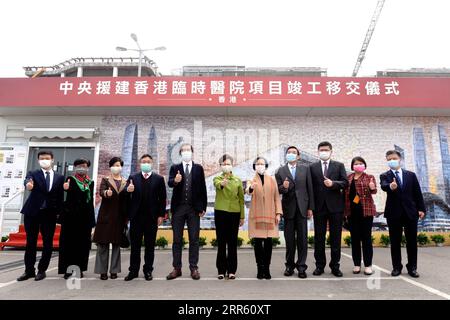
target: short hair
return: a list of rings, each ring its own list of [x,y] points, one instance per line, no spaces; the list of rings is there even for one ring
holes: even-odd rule
[[[295,149],[297,151],[297,155],[300,155],[300,153],[299,149],[295,146],[289,146],[286,150],[286,155],[290,149]]]
[[[318,145],[318,149],[322,148],[320,147],[324,147],[328,146],[330,149],[331,150],[332,150],[332,146],[330,142],[326,141],[322,141],[324,142],[320,142]]]
[[[266,158],[262,157],[263,156],[259,156],[254,160],[253,165],[253,170],[256,170],[256,164],[258,160],[263,159],[265,161],[265,165],[266,169],[268,168],[269,164]]]
[[[109,163],[109,167],[115,166],[113,165],[117,162],[120,162],[120,165],[123,166],[124,164],[123,160],[119,157],[114,157],[110,159]]]
[[[188,146],[190,146],[192,154],[194,151],[192,144],[188,143],[183,143],[180,147],[179,152],[180,156],[183,148],[183,147]]]
[[[88,168],[91,164],[90,160],[89,160],[85,158],[79,158],[74,161],[74,165],[75,167],[82,164],[86,164]]]
[[[222,165],[226,160],[230,160],[232,164],[234,163],[234,159],[229,155],[227,154],[225,154],[219,158],[219,164]]]
[[[145,158],[151,158],[149,159],[153,160],[152,156],[149,154],[145,154],[140,157],[140,161]]]
[[[359,156],[354,157],[351,161],[351,170],[353,170],[354,163],[357,161],[362,162],[365,166],[367,169],[367,164],[365,160],[361,157]]]
[[[402,156],[401,153],[399,151],[395,150],[388,150],[386,153],[386,158],[390,155],[394,154],[398,155],[398,156],[401,160]]]
[[[53,152],[48,150],[43,150],[39,152],[37,156],[38,160],[40,156],[43,155],[50,155],[52,160],[54,157]]]

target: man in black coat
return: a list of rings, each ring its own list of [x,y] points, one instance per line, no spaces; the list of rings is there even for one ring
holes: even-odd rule
[[[21,211],[24,216],[24,222],[27,239],[25,254],[25,272],[16,280],[21,281],[34,277],[36,281],[43,280],[46,276],[46,272],[52,255],[53,247],[53,241],[56,225],[57,217],[61,212],[64,199],[64,192],[63,187],[64,181],[64,177],[53,170],[53,153],[50,151],[40,151],[38,154],[38,159],[41,169],[28,172],[25,181],[25,187],[30,193]],[[40,230],[43,242],[42,255],[38,265],[38,273],[35,275],[35,267],[38,236]]]
[[[391,255],[393,267],[392,276],[400,276],[403,267],[401,260],[401,241],[403,229],[405,233],[408,262],[406,266],[409,275],[415,278],[419,277],[417,270],[417,230],[418,218],[423,219],[425,216],[425,206],[419,182],[415,173],[401,168],[401,154],[395,150],[391,150],[386,153],[386,157],[390,170],[380,175],[381,189],[387,193],[387,197],[384,214],[388,224],[391,248]]]
[[[187,223],[189,240],[189,265],[192,279],[196,280],[200,279],[200,274],[198,270],[199,246],[200,218],[204,216],[207,206],[207,194],[204,170],[202,166],[192,161],[193,146],[189,144],[183,144],[180,149],[180,154],[183,161],[179,164],[173,165],[170,169],[168,185],[173,189],[171,205],[173,236],[173,244],[172,248],[173,254],[173,270],[167,277],[168,281],[174,279],[182,275],[181,271],[182,265],[182,240],[185,222]]]
[[[329,224],[330,243],[331,251],[331,259],[329,265],[334,276],[338,277],[342,277],[342,273],[340,269],[341,245],[343,215],[345,204],[345,190],[348,185],[348,180],[344,164],[331,160],[332,146],[330,143],[325,141],[318,144],[319,161],[310,165],[311,174],[313,182],[314,196],[315,202],[314,221],[315,239],[314,252],[316,263],[316,268],[312,275],[318,276],[323,274],[326,263],[325,244],[327,228],[327,224]]]
[[[311,176],[309,167],[298,163],[300,156],[298,148],[294,146],[289,146],[286,152],[286,165],[279,168],[275,175],[279,191],[282,196],[282,204],[284,224],[284,235],[286,243],[286,269],[283,275],[288,276],[293,275],[294,269],[298,269],[298,278],[307,278],[306,271],[307,267],[306,262],[308,246],[307,239],[308,230],[307,227],[307,219],[312,217],[314,208],[314,195]],[[296,247],[298,252],[298,260],[294,263]]]
[[[154,250],[158,227],[162,223],[164,219],[167,200],[166,197],[166,188],[164,178],[160,175],[152,171],[153,159],[150,154],[146,154],[141,157],[140,162],[141,171],[130,176],[127,183],[127,192],[129,193],[128,210],[128,214],[130,222],[130,236],[131,248],[129,274],[125,277],[125,281],[130,281],[138,276],[141,260],[141,254],[142,238],[144,238],[145,252],[144,258],[145,262],[143,269],[145,279],[149,281],[153,279],[152,275],[154,258]]]

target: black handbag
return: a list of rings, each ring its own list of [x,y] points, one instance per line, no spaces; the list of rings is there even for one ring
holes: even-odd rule
[[[130,246],[129,233],[127,226],[126,225],[123,231],[121,236],[121,240],[120,247],[123,248],[128,248]]]

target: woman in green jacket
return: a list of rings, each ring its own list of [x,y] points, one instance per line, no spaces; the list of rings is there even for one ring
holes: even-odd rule
[[[229,279],[235,279],[235,275],[237,268],[237,243],[239,227],[243,225],[245,217],[244,204],[244,194],[242,181],[232,173],[233,163],[233,158],[225,154],[218,160],[223,173],[214,178],[214,185],[216,189],[215,210],[215,217],[216,233],[218,248],[216,263],[218,271],[218,279],[223,279],[227,273]]]

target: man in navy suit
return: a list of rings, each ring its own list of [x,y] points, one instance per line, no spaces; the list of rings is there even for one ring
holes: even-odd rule
[[[144,238],[145,250],[143,271],[145,279],[149,281],[153,279],[152,275],[154,258],[154,250],[158,227],[164,220],[166,205],[166,188],[164,178],[160,175],[152,171],[153,163],[153,158],[148,154],[144,154],[140,160],[140,165],[141,171],[130,176],[128,181],[127,192],[130,194],[127,208],[130,221],[130,230],[131,248],[129,274],[125,277],[125,281],[130,281],[138,276],[141,260],[141,252],[142,238]]]
[[[392,276],[400,276],[403,267],[401,260],[401,241],[403,229],[405,233],[408,262],[406,266],[409,275],[415,278],[419,277],[417,270],[417,230],[418,218],[423,219],[425,216],[425,206],[420,186],[415,173],[401,168],[401,154],[395,150],[391,150],[386,152],[386,157],[390,170],[380,175],[381,187],[387,194],[385,209],[384,214],[388,224],[391,247],[391,255],[393,267]]]
[[[57,216],[61,213],[64,197],[63,185],[65,177],[52,170],[53,160],[53,153],[50,151],[40,151],[38,154],[38,159],[41,169],[29,172],[26,177],[25,182],[25,186],[30,194],[21,211],[24,216],[24,222],[27,240],[24,261],[25,259],[25,273],[16,280],[23,281],[33,277],[38,281],[46,278],[46,273],[51,257],[53,249],[53,239],[56,226]],[[43,244],[42,255],[38,265],[38,273],[35,275],[35,267],[37,247],[37,243],[39,230],[42,236]]]
[[[206,211],[207,203],[207,194],[204,170],[202,166],[192,161],[193,146],[189,144],[183,144],[180,149],[180,154],[183,161],[179,164],[173,165],[170,169],[168,185],[173,189],[171,204],[171,211],[172,215],[171,219],[173,231],[173,245],[172,249],[173,255],[173,270],[167,277],[168,281],[181,276],[182,241],[184,226],[187,222],[189,241],[189,260],[191,275],[192,279],[196,280],[200,279],[200,273],[198,272],[199,246],[200,217],[203,217]]]

